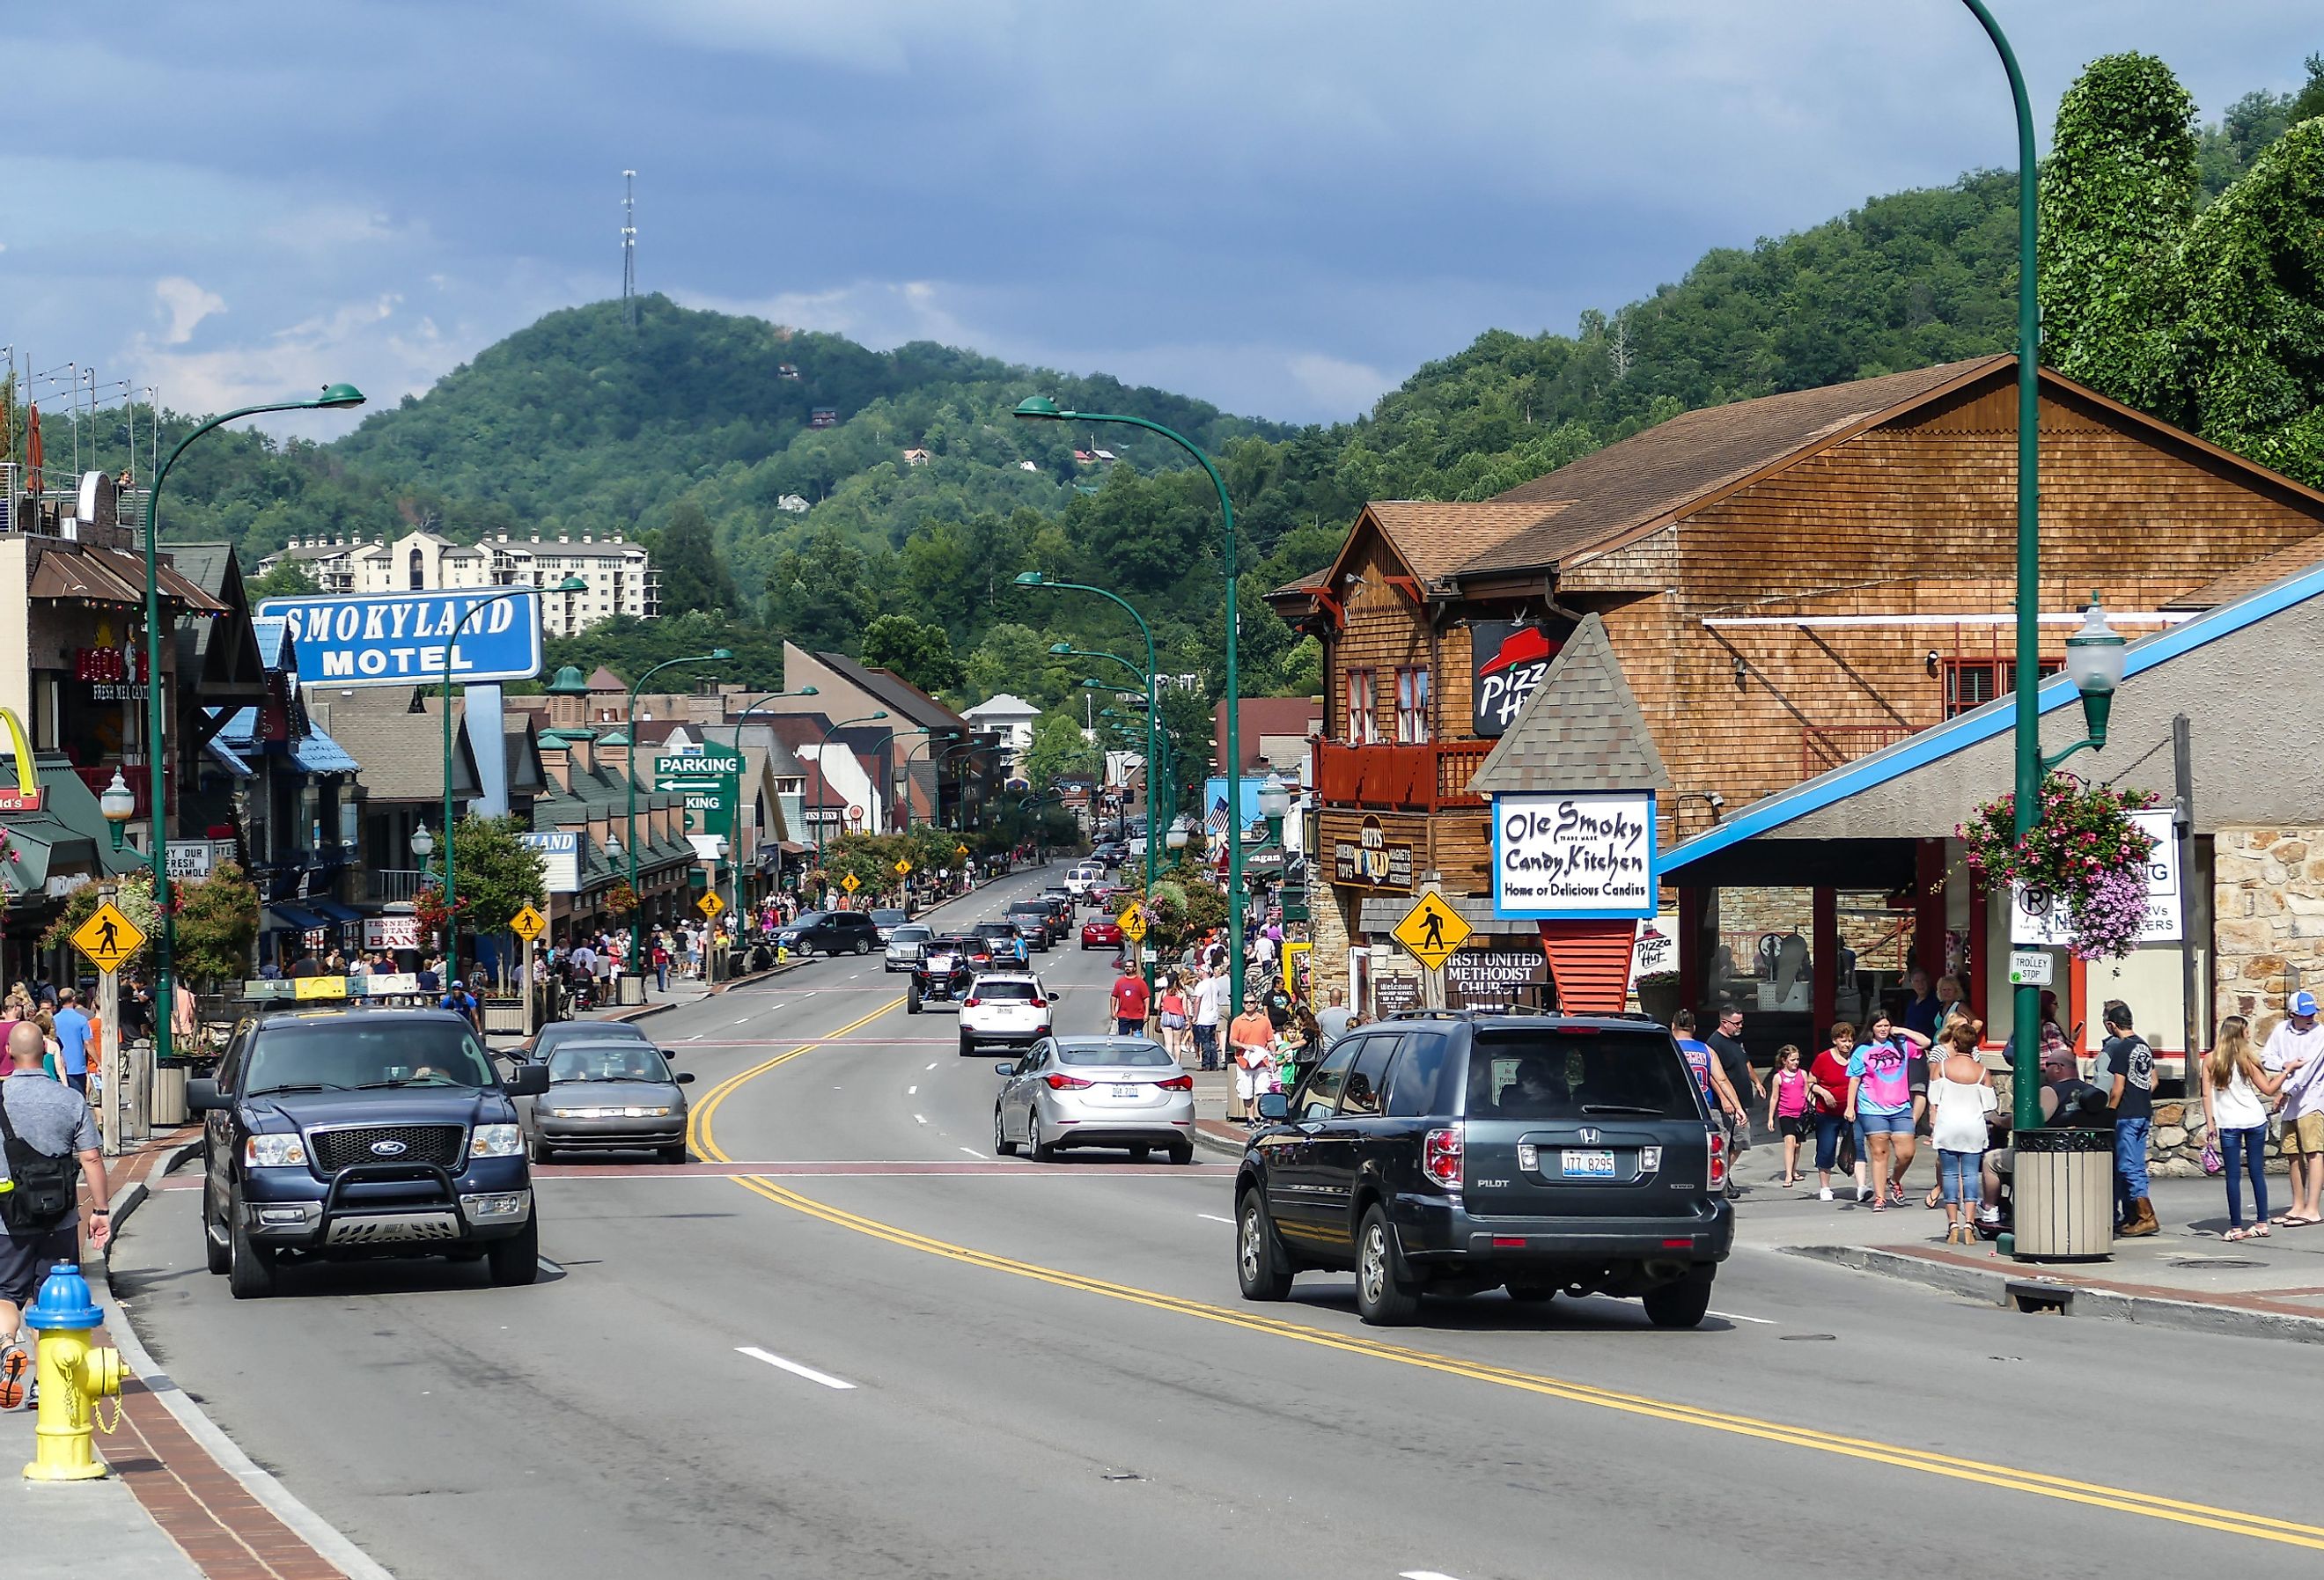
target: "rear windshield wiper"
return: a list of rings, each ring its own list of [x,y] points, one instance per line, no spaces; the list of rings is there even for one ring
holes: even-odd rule
[[[287,1093],[315,1092],[351,1089],[344,1085],[327,1083],[288,1083],[247,1092],[244,1096],[251,1097]]]
[[[1581,1113],[1587,1114],[1628,1114],[1657,1117],[1665,1117],[1665,1110],[1661,1107],[1619,1104],[1585,1104],[1581,1106]]]

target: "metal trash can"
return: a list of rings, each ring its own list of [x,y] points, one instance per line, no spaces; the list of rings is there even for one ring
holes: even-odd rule
[[[188,1123],[189,1117],[186,1104],[188,1069],[183,1064],[157,1065],[152,1073],[149,1122],[153,1129],[177,1128]]]
[[[2062,1261],[2103,1260],[2110,1256],[2114,1227],[2114,1132],[2084,1128],[2046,1128],[2017,1133],[2015,1139],[2014,1228],[2015,1252],[2021,1258]]]

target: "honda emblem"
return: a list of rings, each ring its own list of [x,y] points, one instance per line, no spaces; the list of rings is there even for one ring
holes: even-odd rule
[[[1595,1127],[1582,1127],[1579,1132],[1579,1138],[1584,1144],[1596,1145],[1601,1140],[1601,1132]]]

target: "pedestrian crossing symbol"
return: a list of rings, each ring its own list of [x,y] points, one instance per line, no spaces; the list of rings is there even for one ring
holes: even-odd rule
[[[847,873],[840,881],[840,886],[851,896],[861,887],[860,882],[853,873]]]
[[[512,917],[509,925],[512,932],[529,943],[538,938],[547,928],[547,920],[536,908],[527,903]]]
[[[724,908],[724,901],[715,891],[706,891],[696,902],[696,907],[706,917],[715,919]]]
[[[956,845],[954,854],[956,857],[965,858],[970,854],[969,849],[964,844]]]
[[[1472,929],[1439,895],[1427,892],[1417,902],[1394,930],[1394,937],[1425,966],[1433,970],[1439,969],[1469,937]]]
[[[900,857],[894,863],[894,870],[899,877],[908,875],[913,869],[912,864],[908,858]]]
[[[102,973],[114,973],[146,943],[146,935],[111,901],[106,901],[71,935],[71,941]]]
[[[1141,910],[1134,905],[1124,910],[1117,919],[1120,929],[1123,935],[1134,942],[1141,941],[1148,930],[1147,922]]]

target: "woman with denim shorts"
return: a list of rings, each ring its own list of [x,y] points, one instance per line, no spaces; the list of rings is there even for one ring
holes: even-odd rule
[[[1914,1156],[1914,1113],[1909,1071],[1914,1045],[1925,1046],[1926,1039],[1908,1029],[1897,1029],[1885,1012],[1876,1012],[1869,1026],[1870,1039],[1852,1049],[1848,1065],[1847,1116],[1854,1127],[1858,1153],[1868,1164],[1875,1212],[1904,1200],[1902,1178]]]
[[[1958,1017],[1947,1023],[1941,1039],[1946,1054],[1933,1072],[1929,1089],[1932,1141],[1938,1151],[1940,1196],[1948,1218],[1947,1243],[1975,1243],[1973,1211],[1979,1191],[1981,1159],[1991,1137],[1988,1117],[1997,1111],[1997,1100],[1988,1075],[1976,1053],[1982,1038],[1982,1022]]]

